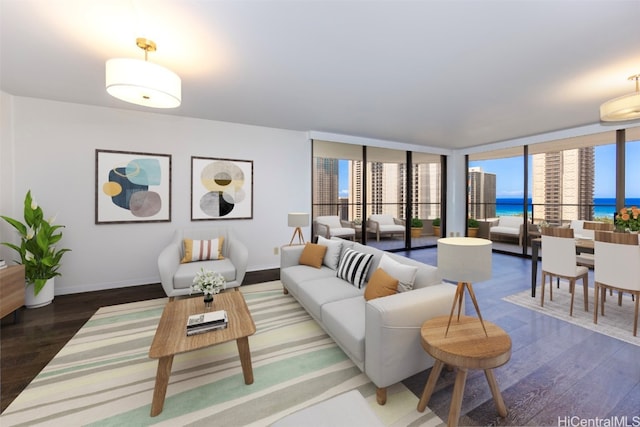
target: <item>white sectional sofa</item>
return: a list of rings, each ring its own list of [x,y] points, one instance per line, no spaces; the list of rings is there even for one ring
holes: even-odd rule
[[[421,348],[420,327],[428,319],[442,315],[449,315],[453,301],[456,287],[448,283],[442,283],[436,267],[354,242],[336,238],[330,240],[319,238],[318,244],[327,245],[328,249],[320,268],[300,264],[300,259],[305,246],[286,246],[281,249],[280,277],[286,292],[291,294],[325,330],[351,359],[359,369],[363,371],[377,387],[377,400],[380,405],[386,403],[386,388],[432,366],[434,360]],[[361,288],[338,277],[339,264],[348,249],[373,256],[363,284]],[[380,265],[391,276],[401,278],[399,286],[403,291],[392,295],[366,300],[364,296],[369,280]],[[412,271],[414,275],[412,285],[410,281]]]

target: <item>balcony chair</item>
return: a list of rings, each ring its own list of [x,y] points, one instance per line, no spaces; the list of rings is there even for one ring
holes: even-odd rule
[[[329,239],[332,237],[339,237],[345,239],[355,240],[356,232],[355,228],[352,227],[352,222],[341,220],[339,216],[335,215],[336,216],[319,216],[314,219],[314,226],[315,234]]]
[[[600,312],[604,316],[605,289],[619,290],[619,303],[621,303],[621,296],[623,292],[630,292],[635,300],[635,307],[633,335],[637,336],[639,310],[640,302],[640,247],[638,243],[638,234],[620,233],[612,233],[600,231],[595,231],[595,261],[598,267],[594,269],[594,323],[597,324],[598,316],[598,302],[600,302]]]
[[[569,313],[572,317],[575,292],[575,283],[580,277],[583,282],[584,306],[585,311],[588,311],[588,268],[586,267],[577,265],[576,247],[573,233],[574,229],[557,227],[549,228],[544,226],[541,230],[542,245],[541,243],[542,256],[541,299],[541,306],[544,306],[545,287],[546,277],[549,276],[550,292],[550,300],[552,300],[553,294],[553,277],[561,278],[569,281],[569,290],[571,293],[571,300]]]
[[[376,235],[377,241],[380,241],[380,236],[391,236],[396,234],[401,235],[403,240],[405,239],[405,234],[406,230],[404,221],[393,217],[392,215],[380,214],[375,214],[370,216],[367,222],[367,231]]]
[[[176,230],[170,244],[162,250],[158,258],[158,265],[162,287],[167,295],[172,298],[176,296],[187,295],[191,292],[190,287],[197,272],[202,268],[219,273],[226,279],[226,289],[235,288],[239,290],[245,275],[248,262],[248,251],[246,247],[234,234],[231,229],[223,227],[212,227],[199,229],[194,228],[180,229]],[[198,247],[193,243],[213,241],[222,238],[220,254],[216,252],[208,256],[203,252],[202,256],[194,252],[189,260],[185,259],[185,239],[191,239],[193,248]]]

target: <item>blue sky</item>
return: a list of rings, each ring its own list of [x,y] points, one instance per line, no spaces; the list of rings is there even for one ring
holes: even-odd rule
[[[497,174],[497,198],[523,197],[522,185],[523,181],[522,172],[522,161],[520,156],[513,158],[501,159],[478,162],[470,162],[470,166],[481,166],[483,171]],[[615,197],[615,144],[598,146],[595,150],[595,171],[596,175],[594,197],[599,198]],[[633,168],[629,165],[640,165],[640,141],[627,144],[626,161],[626,198],[640,198],[640,167]],[[341,160],[339,164],[339,182],[340,196],[348,197],[348,162]],[[528,168],[531,172],[531,163]]]

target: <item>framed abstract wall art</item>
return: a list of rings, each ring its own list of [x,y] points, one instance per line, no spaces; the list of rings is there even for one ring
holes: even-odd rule
[[[215,158],[192,157],[191,220],[240,219],[251,219],[253,215],[253,161]]]
[[[96,171],[95,180],[96,184],[95,193],[95,224],[142,222],[171,222],[171,155],[104,150],[97,149],[95,155]]]

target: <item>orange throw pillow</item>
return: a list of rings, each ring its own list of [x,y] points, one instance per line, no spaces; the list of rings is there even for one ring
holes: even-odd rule
[[[311,243],[306,243],[305,248],[304,248],[300,257],[299,262],[302,265],[306,265],[317,268],[321,267],[327,248],[327,246],[320,245]]]
[[[379,267],[372,275],[365,289],[364,297],[367,301],[373,299],[396,294],[399,282],[398,280],[391,276]]]

